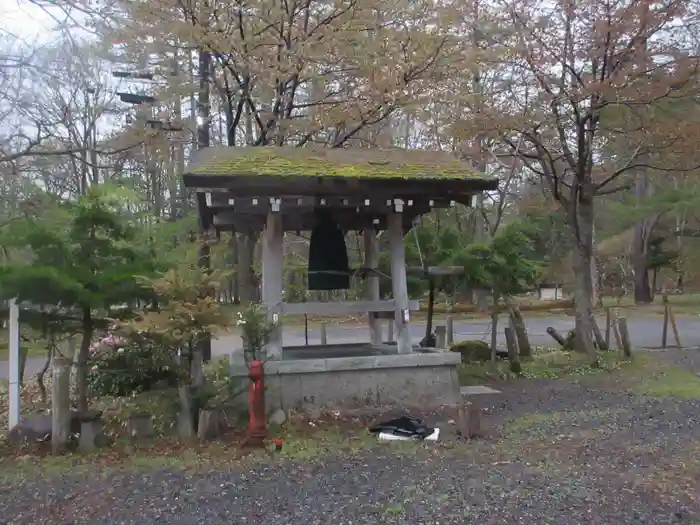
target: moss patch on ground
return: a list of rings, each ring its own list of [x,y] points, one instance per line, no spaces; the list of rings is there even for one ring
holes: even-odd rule
[[[613,372],[632,365],[633,361],[626,360],[616,352],[599,352],[599,368],[592,368],[586,356],[572,352],[538,348],[531,358],[522,360],[522,374],[518,376],[510,372],[508,360],[466,363],[460,365],[458,372],[461,385],[472,385],[487,382],[508,380],[515,379],[519,377],[527,379],[576,379]]]
[[[648,362],[644,369],[645,374],[637,381],[631,384],[631,389],[636,393],[658,398],[670,397],[684,399],[700,399],[700,377],[695,373],[689,370],[673,365],[664,365],[658,362]]]

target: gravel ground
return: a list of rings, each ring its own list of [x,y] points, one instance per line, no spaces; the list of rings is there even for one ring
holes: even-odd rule
[[[488,410],[487,420],[502,438],[441,446],[433,444],[395,452],[389,444],[346,457],[323,457],[308,463],[289,461],[251,467],[222,467],[202,473],[162,470],[115,474],[72,472],[57,477],[37,476],[0,485],[0,524],[181,524],[264,524],[405,524],[560,525],[700,524],[700,400],[651,399],[618,391],[609,385],[587,386],[561,381],[510,383],[499,396],[479,396],[478,403]],[[700,353],[665,352],[659,357],[700,372]]]

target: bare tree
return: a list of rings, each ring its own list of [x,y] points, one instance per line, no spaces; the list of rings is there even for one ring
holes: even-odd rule
[[[596,326],[591,312],[594,205],[596,197],[617,191],[619,177],[626,172],[642,169],[667,170],[659,162],[661,150],[667,155],[681,152],[689,133],[691,122],[660,118],[662,107],[670,101],[686,99],[697,95],[698,58],[682,35],[697,31],[697,20],[682,0],[572,2],[568,0],[500,0],[492,11],[490,40],[504,53],[488,65],[509,72],[500,85],[501,96],[481,101],[480,112],[474,122],[463,124],[462,137],[484,132],[499,138],[524,165],[541,177],[549,194],[564,209],[571,233],[575,240],[574,267],[577,278],[576,303],[577,348],[588,353],[593,364],[597,362],[592,336]],[[607,142],[623,135],[630,145],[628,151],[600,165],[600,150]]]

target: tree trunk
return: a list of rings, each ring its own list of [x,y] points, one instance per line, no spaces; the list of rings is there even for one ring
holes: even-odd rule
[[[89,351],[92,340],[94,330],[93,323],[91,316],[91,312],[89,308],[84,308],[83,313],[82,326],[83,334],[76,363],[76,389],[77,405],[78,411],[83,412],[88,411],[87,378],[87,366],[89,355]]]
[[[632,245],[631,256],[632,264],[634,272],[634,298],[636,304],[643,304],[653,302],[653,295],[649,280],[649,243],[650,239],[659,217],[658,213],[652,216],[639,221],[635,226],[634,236]],[[643,170],[637,174],[635,182],[635,193],[638,203],[650,194],[650,187],[647,172]]]
[[[575,311],[576,333],[575,350],[588,355],[592,366],[598,367],[597,351],[593,343],[593,326],[594,320],[592,310],[593,283],[591,269],[593,254],[593,227],[594,205],[592,196],[579,195],[578,202],[572,205],[574,210],[569,210],[569,221],[576,238],[573,254],[573,269],[576,276],[575,302],[574,307]]]
[[[632,265],[634,273],[634,299],[636,304],[640,304],[651,303],[653,300],[649,280],[647,260],[647,249],[644,245],[645,243],[643,239],[644,233],[643,229],[638,226],[635,229],[635,237],[633,242],[632,255]]]

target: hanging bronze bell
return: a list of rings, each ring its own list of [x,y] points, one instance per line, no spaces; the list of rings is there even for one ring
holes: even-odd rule
[[[311,234],[308,264],[308,290],[334,290],[350,288],[350,272],[345,235],[329,213],[318,213],[316,220],[316,224]]]

